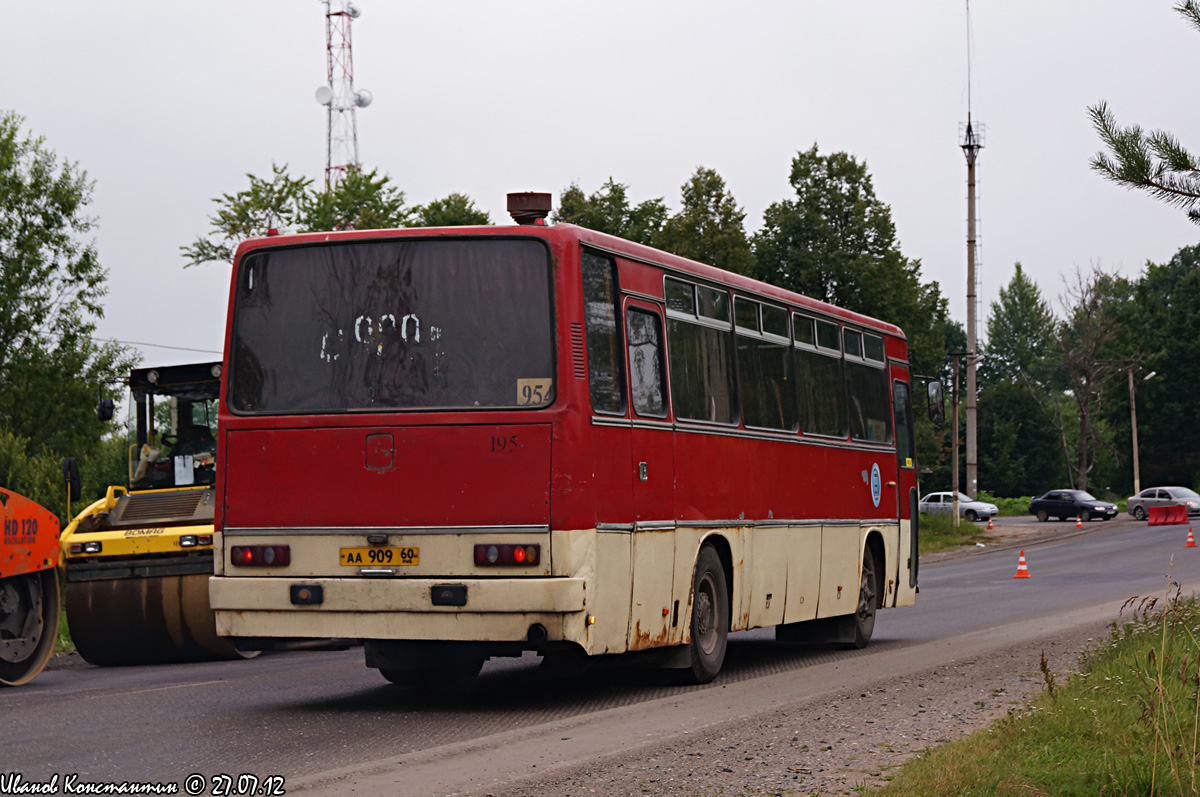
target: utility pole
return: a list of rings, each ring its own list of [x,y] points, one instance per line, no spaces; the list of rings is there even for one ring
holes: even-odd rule
[[[960,144],[966,158],[968,170],[967,290],[966,443],[967,495],[974,500],[978,498],[977,409],[976,404],[977,396],[976,366],[978,361],[977,324],[977,285],[976,266],[977,246],[976,223],[976,186],[975,167],[979,152],[984,146],[984,125],[974,128],[971,117],[971,77],[969,0],[967,0],[968,66],[968,117]]]
[[[958,396],[959,374],[959,359],[962,353],[957,351],[951,352],[952,362],[952,473],[953,526],[956,530],[960,526],[959,509],[959,492],[960,486],[958,429],[959,431],[959,401]]]
[[[1127,368],[1130,401],[1132,436],[1134,495],[1141,493],[1140,480],[1140,474],[1139,451],[1134,381],[1133,376],[1133,368]],[[1141,380],[1147,381],[1156,375],[1156,371],[1152,371]]]

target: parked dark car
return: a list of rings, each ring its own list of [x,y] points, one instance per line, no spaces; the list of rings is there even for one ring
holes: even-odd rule
[[[1148,508],[1156,506],[1182,505],[1186,507],[1186,511],[1189,516],[1200,515],[1200,495],[1191,489],[1180,487],[1159,487],[1144,489],[1135,496],[1130,497],[1127,501],[1127,511],[1138,520],[1146,520],[1148,516]]]
[[[1116,516],[1118,511],[1113,503],[1098,500],[1083,490],[1053,490],[1032,501],[1028,510],[1040,521],[1045,521],[1052,517],[1062,520],[1078,517],[1082,522],[1087,522],[1094,518],[1109,520]]]

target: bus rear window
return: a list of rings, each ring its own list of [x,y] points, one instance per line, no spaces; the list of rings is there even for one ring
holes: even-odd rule
[[[242,263],[236,289],[228,399],[232,411],[242,413],[313,413],[346,411],[538,407],[550,404],[555,398],[549,255],[541,241],[506,239],[445,239],[356,242],[262,251],[251,254]]]

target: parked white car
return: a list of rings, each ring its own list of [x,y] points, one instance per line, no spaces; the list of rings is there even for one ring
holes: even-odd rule
[[[972,522],[993,517],[999,513],[996,505],[990,503],[973,500],[963,493],[959,493],[959,515]],[[954,493],[950,492],[929,493],[919,501],[919,512],[927,514],[951,514],[953,510]]]

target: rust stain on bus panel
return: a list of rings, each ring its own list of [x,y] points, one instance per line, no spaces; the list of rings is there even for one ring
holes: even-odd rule
[[[630,651],[636,651],[665,646],[669,643],[669,625],[664,623],[663,628],[657,632],[642,630],[640,620],[635,625],[631,636]]]

